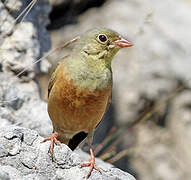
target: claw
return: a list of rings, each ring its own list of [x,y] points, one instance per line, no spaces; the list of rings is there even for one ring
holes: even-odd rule
[[[96,166],[95,162],[95,158],[92,147],[90,144],[90,152],[91,156],[88,163],[84,163],[79,166],[84,167],[90,167],[89,171],[86,177],[87,180],[90,176],[91,174],[91,173],[93,170],[94,169],[100,172],[101,174],[101,170]]]
[[[57,141],[58,133],[56,132],[54,133],[52,133],[50,137],[45,138],[42,142],[41,140],[41,143],[48,141],[50,141],[50,144],[48,152],[52,158],[53,161],[54,149],[54,144],[59,145],[61,145],[61,143],[58,139]]]
[[[84,167],[90,167],[89,171],[86,177],[87,180],[90,176],[91,174],[91,173],[93,170],[94,169],[100,172],[101,173],[100,169],[96,166],[95,162],[95,158],[93,163],[91,159],[89,163],[84,163],[79,166]]]

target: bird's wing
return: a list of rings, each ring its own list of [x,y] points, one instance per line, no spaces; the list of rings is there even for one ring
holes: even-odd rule
[[[48,88],[48,98],[49,96],[49,95],[54,84],[56,78],[56,74],[57,73],[53,72],[49,81]]]
[[[102,118],[102,120],[104,116],[108,110],[111,103],[112,97],[112,92],[111,92],[109,97],[108,98],[106,109],[104,114]],[[101,122],[101,121],[97,124],[96,129],[98,127]]]
[[[57,68],[61,63],[62,62],[69,56],[65,56],[58,64],[56,68],[54,69],[57,69],[53,72],[49,81],[48,88],[48,97],[49,97],[51,90],[55,82],[57,73],[56,74],[56,70],[59,68]]]
[[[78,133],[71,138],[68,143],[68,147],[72,150],[74,150],[88,135],[88,137],[93,135],[91,134],[93,133],[89,133],[89,134],[83,131],[82,131]],[[106,109],[105,113],[107,111],[111,102],[111,100],[112,92],[108,98]],[[101,121],[97,124],[96,129],[97,127],[100,123]]]
[[[110,95],[111,96],[109,96],[107,104],[106,111],[107,113],[107,109],[108,110],[111,103],[112,97],[112,91]]]

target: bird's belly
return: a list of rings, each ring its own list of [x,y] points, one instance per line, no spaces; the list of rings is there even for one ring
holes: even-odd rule
[[[96,127],[101,120],[106,110],[108,102],[110,97],[111,91],[111,87],[106,88],[102,90],[96,90],[92,92],[93,91],[83,90],[83,91],[75,88],[71,88],[71,85],[70,88],[64,87],[49,98],[48,109],[49,114],[51,119],[52,120],[55,131],[72,132],[76,133],[81,131],[90,132]]]

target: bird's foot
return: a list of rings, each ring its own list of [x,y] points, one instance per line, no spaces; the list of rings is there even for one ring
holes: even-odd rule
[[[95,161],[95,157],[92,157],[92,155],[88,163],[84,163],[79,166],[84,167],[90,167],[89,171],[86,177],[87,180],[89,177],[90,177],[91,173],[93,170],[94,169],[100,172],[101,173],[100,169],[96,166]]]
[[[40,142],[42,143],[48,141],[50,141],[50,145],[48,153],[51,155],[51,156],[53,160],[54,148],[54,144],[59,145],[61,145],[61,143],[58,139],[57,141],[58,133],[56,132],[54,133],[52,133],[51,136],[46,138],[42,141]]]

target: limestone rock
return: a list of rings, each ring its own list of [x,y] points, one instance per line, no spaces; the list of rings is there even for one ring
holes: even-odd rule
[[[1,50],[0,63],[5,65],[3,66],[4,71],[11,71],[17,73],[23,69],[27,69],[25,75],[31,78],[31,71],[35,71],[37,72],[41,71],[40,64],[36,65],[32,64],[32,63],[41,57],[50,47],[50,38],[47,32],[46,27],[48,23],[48,15],[50,11],[50,7],[47,0],[38,1],[31,10],[29,14],[27,15],[22,23],[17,23],[20,19],[16,22],[14,18],[18,17],[20,12],[32,1],[26,0],[28,1],[22,0],[17,1],[13,7],[13,2],[8,0],[9,1],[5,1],[5,4],[0,1],[0,21],[1,25],[0,30],[0,42]],[[41,68],[43,71],[47,71],[48,69]],[[45,65],[46,60],[44,60]]]
[[[82,180],[87,174],[90,168],[81,168],[79,164],[89,159],[88,158],[88,155],[84,153],[79,149],[74,152],[71,151],[66,145],[56,146],[54,150],[54,162],[48,154],[49,142],[44,143],[40,143],[43,139],[36,131],[28,129],[15,126],[8,126],[0,129],[0,177],[8,180],[26,180],[30,179],[43,180],[56,180],[60,179],[71,180]],[[100,160],[96,160],[97,164],[100,168],[102,172],[102,174],[94,170],[91,175],[89,179],[92,180],[98,179],[109,180],[135,180],[133,176],[116,168],[115,167]]]
[[[31,66],[31,63],[37,60],[46,51],[50,48],[50,38],[48,33],[46,30],[46,26],[48,22],[48,14],[50,11],[50,7],[47,0],[38,1],[22,23],[14,23],[14,17],[17,17],[21,11],[28,5],[30,1],[20,0],[15,2],[15,6],[12,6],[12,1],[0,1],[0,33],[1,50],[0,57],[0,64],[1,68],[0,75],[0,112],[1,128],[11,124],[15,124],[37,130],[42,135],[46,136],[53,130],[46,109],[46,103],[40,100],[39,93],[39,87],[36,82],[32,79],[37,71],[47,71],[47,68],[40,68],[41,64]],[[22,80],[15,75],[25,68],[27,68],[26,72],[22,76]],[[10,28],[3,28],[7,23],[10,24]],[[44,59],[43,62],[43,66],[48,61]]]

